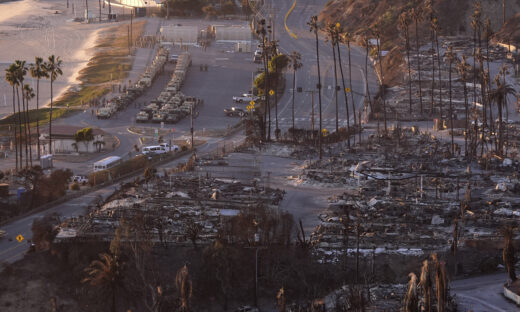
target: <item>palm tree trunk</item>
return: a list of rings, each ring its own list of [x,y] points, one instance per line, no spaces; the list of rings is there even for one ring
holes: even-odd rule
[[[322,109],[321,88],[321,75],[320,71],[319,52],[319,43],[318,34],[318,30],[317,28],[313,31],[315,31],[316,51],[317,66],[318,82],[318,95],[319,105],[319,126],[320,124],[319,133],[319,159],[322,160],[322,129],[323,131],[322,124]]]
[[[433,117],[434,109],[434,101],[435,81],[435,53],[432,53],[432,76],[431,95],[431,100],[430,113]],[[435,34],[433,29],[431,32],[431,38],[432,50],[434,50],[434,38]]]
[[[468,158],[468,145],[469,125],[469,109],[467,92],[466,79],[463,79],[463,89],[464,93],[465,109],[465,156],[467,160]]]
[[[25,158],[26,164],[26,168],[30,167],[29,166],[29,162],[28,143],[28,132],[26,111],[25,98],[25,94],[23,88],[21,88],[22,90],[22,111],[19,113],[22,115],[23,119],[24,139]],[[22,82],[22,87],[23,85],[23,80]]]
[[[332,38],[331,42],[333,54],[334,72],[334,92],[335,106],[336,112],[335,110],[336,116],[336,123],[335,128],[337,134],[339,131],[339,121],[338,102],[338,94],[337,85],[338,87],[337,80],[337,64],[336,59],[335,44],[333,39]]]
[[[368,78],[368,61],[369,49],[368,42],[366,42],[365,65],[365,84],[367,94],[366,94],[371,112],[373,112],[373,110],[370,93],[369,89]]]
[[[98,0],[99,10],[99,22],[103,21],[102,20],[101,13],[101,0]]]
[[[295,142],[296,141],[295,136],[295,116],[294,112],[295,96],[295,87],[296,89],[295,83],[296,75],[296,71],[294,68],[293,73],[293,80],[292,99],[292,116],[293,142]]]
[[[23,140],[22,131],[22,122],[21,117],[22,111],[20,108],[20,104],[19,91],[17,86],[16,91],[17,97],[18,113],[19,133],[19,144],[20,168],[24,167],[23,166],[23,143],[22,138]]]
[[[408,70],[409,78],[408,82],[409,86],[409,113],[411,116],[412,112],[412,85],[411,68],[410,57],[410,53],[409,36],[408,29],[406,29],[405,32],[406,47],[407,59]]]
[[[378,35],[377,42],[377,46],[379,59],[379,63],[381,79],[381,87],[383,103],[384,126],[385,135],[387,135],[388,134],[387,129],[387,117],[386,106],[385,91],[384,76],[382,62],[381,47],[380,38]]]
[[[454,139],[453,114],[452,95],[452,73],[451,75],[452,61],[450,57],[449,64],[449,92],[450,118],[451,138],[451,148],[452,156],[453,158],[455,154],[454,145]]]
[[[51,77],[51,82],[50,86],[51,92],[51,100],[49,114],[49,145],[48,143],[49,149],[48,154],[52,154],[52,118],[53,100],[53,80]]]
[[[36,159],[40,160],[40,140],[39,121],[39,79],[40,81],[39,77],[37,80],[37,84],[36,105],[36,113],[37,119],[36,117],[37,135],[37,156],[38,158]]]
[[[20,170],[19,169],[19,165],[18,146],[18,134],[16,120],[16,115],[15,96],[15,88],[14,83],[12,87],[13,95],[13,111],[14,131],[14,139],[15,151],[16,167],[16,171]]]
[[[345,99],[345,103],[347,119],[347,143],[349,149],[350,147],[350,117],[348,103],[348,99],[346,91],[346,88],[342,64],[340,49],[339,45],[337,45],[338,57],[340,72],[342,81],[342,85]]]
[[[420,63],[421,65],[420,56],[419,45],[418,26],[418,21],[416,18],[415,22],[416,40],[416,47],[418,70],[419,88],[419,92],[420,106],[421,116],[423,113],[422,92],[421,81],[421,68]]]
[[[353,93],[352,80],[352,76],[351,57],[351,53],[350,40],[347,40],[348,59],[349,63],[349,84],[351,100],[353,118],[354,120],[354,125],[358,124],[357,118],[356,115],[354,97]],[[338,50],[338,56],[340,53],[338,48]]]
[[[504,99],[500,100],[502,101],[497,101],[498,110],[499,120],[499,131],[498,155],[501,156],[503,155],[503,126],[502,111],[502,107]]]
[[[276,85],[274,105],[275,107],[275,136],[278,141],[279,137],[280,131],[279,129],[278,118],[278,100],[277,95],[278,97],[278,91],[277,89],[279,81],[277,64],[275,62],[275,73]]]
[[[26,142],[26,146],[27,144],[29,148],[29,160],[30,165],[31,169],[33,165],[32,158],[32,143],[31,132],[29,114],[29,100],[30,99],[26,98],[26,109],[25,113],[27,130],[28,130],[28,142]]]
[[[442,92],[442,80],[441,65],[440,52],[439,45],[438,34],[439,33],[435,32],[435,36],[437,55],[438,70],[439,76],[439,101],[440,115],[441,129],[443,126],[443,111]]]

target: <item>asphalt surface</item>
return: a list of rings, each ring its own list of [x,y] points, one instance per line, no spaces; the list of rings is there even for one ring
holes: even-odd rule
[[[456,295],[459,305],[459,310],[462,311],[485,312],[507,312],[520,311],[520,308],[508,300],[502,295],[503,285],[508,278],[507,273],[500,273],[453,281],[450,285],[452,294]]]
[[[275,21],[276,36],[274,40],[279,40],[280,50],[285,54],[289,54],[295,51],[301,54],[303,66],[296,74],[296,88],[301,87],[303,91],[317,90],[316,86],[318,82],[316,54],[316,43],[314,34],[310,32],[307,23],[312,15],[318,14],[326,3],[310,0],[298,0],[294,9],[287,19],[287,26],[298,38],[291,37],[284,28],[284,18],[294,1],[281,1],[267,0],[266,7],[260,12],[268,20],[271,13]],[[336,105],[334,87],[334,66],[331,43],[325,41],[325,34],[319,32],[319,42],[320,66],[322,85],[322,117],[323,127],[330,132],[336,129]],[[364,72],[365,58],[362,48],[351,45],[352,79],[352,88],[356,110],[363,107],[364,95],[366,91],[366,83],[365,79],[368,78],[370,94],[374,95],[378,89],[378,80],[370,63],[367,77]],[[293,77],[292,70],[289,69],[286,74],[286,91],[279,100],[278,115],[279,128],[285,130],[292,126],[292,87]],[[311,94],[307,92],[299,93],[295,92],[295,124],[297,128],[311,128],[312,105]],[[337,85],[341,86],[341,91],[337,92],[339,126],[345,126],[347,117],[339,66],[337,72]],[[348,78],[348,53],[345,45],[340,47],[346,86],[350,86]],[[315,129],[318,129],[319,121],[318,115],[319,107],[318,95],[316,91],[314,105]],[[353,125],[350,93],[348,96],[350,116],[350,124]],[[274,133],[276,119],[272,116],[272,128]]]

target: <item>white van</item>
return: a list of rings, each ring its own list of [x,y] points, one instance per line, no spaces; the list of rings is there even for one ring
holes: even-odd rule
[[[144,155],[157,154],[161,154],[166,153],[166,149],[164,147],[160,146],[145,146],[147,147],[143,147],[142,152]]]

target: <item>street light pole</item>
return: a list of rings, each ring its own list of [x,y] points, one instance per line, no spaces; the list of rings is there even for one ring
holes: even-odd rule
[[[192,103],[191,106],[191,148],[193,152],[194,146],[194,127],[193,122],[194,124],[193,113],[193,109],[194,103]]]

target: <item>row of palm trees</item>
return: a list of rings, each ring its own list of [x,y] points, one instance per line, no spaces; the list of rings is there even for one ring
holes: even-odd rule
[[[36,122],[37,152],[38,160],[40,156],[39,101],[40,79],[50,79],[50,83],[51,101],[49,113],[49,139],[48,146],[49,154],[52,150],[52,139],[51,141],[52,127],[53,91],[53,83],[62,73],[62,60],[58,57],[51,55],[46,62],[40,57],[35,57],[35,63],[29,64],[25,61],[17,60],[6,69],[5,78],[12,88],[12,93],[14,138],[16,165],[16,172],[24,167],[23,161],[25,149],[25,168],[32,167],[32,147],[31,122],[29,106],[30,101],[35,97],[34,90],[29,84],[25,83],[25,79],[28,73],[37,80],[36,93]],[[20,92],[21,94],[21,107],[20,104]]]
[[[351,48],[350,44],[352,40],[352,35],[343,29],[339,23],[334,24],[329,24],[326,28],[326,40],[330,41],[331,45],[334,65],[334,80],[335,84],[334,88],[336,113],[336,132],[339,132],[339,121],[338,92],[340,88],[337,81],[338,79],[337,70],[339,66],[345,102],[347,125],[347,129],[350,129],[350,116],[353,116],[354,126],[361,122],[357,117],[352,88]],[[312,16],[310,21],[307,23],[310,27],[310,31],[314,32],[316,43],[316,53],[317,65],[318,85],[317,83],[319,106],[319,151],[320,159],[322,159],[322,119],[321,76],[320,69],[319,46],[319,38],[318,34],[319,28],[317,16]],[[343,69],[343,63],[341,57],[340,44],[346,44],[348,55],[348,71],[349,85],[347,88],[345,76]],[[351,110],[349,109],[348,98],[350,92]],[[347,143],[350,148],[350,136],[347,136]],[[368,59],[367,61],[366,71],[368,71]]]
[[[505,107],[507,115],[507,96],[516,94],[514,89],[506,83],[507,70],[504,66],[494,80],[496,88],[491,87],[489,63],[489,41],[493,33],[490,20],[482,22],[481,7],[480,1],[475,1],[471,24],[473,31],[473,66],[469,65],[466,56],[462,55],[460,60],[452,47],[448,47],[445,56],[448,63],[449,99],[448,115],[451,132],[451,153],[455,153],[453,126],[454,109],[452,99],[452,68],[455,64],[455,72],[459,74],[464,86],[465,117],[466,121],[465,130],[465,155],[468,159],[477,157],[477,145],[481,148],[480,155],[484,155],[484,147],[490,142],[486,139],[494,140],[494,150],[497,155],[503,156],[505,143],[504,134],[505,128],[503,124],[503,111]],[[442,73],[441,52],[439,48],[439,31],[441,30],[434,6],[433,0],[428,0],[422,11],[419,6],[402,12],[399,18],[399,28],[404,36],[409,79],[408,78],[409,96],[409,113],[412,114],[412,86],[410,52],[411,48],[409,27],[413,22],[415,26],[415,49],[418,72],[418,93],[421,117],[423,114],[423,99],[419,47],[418,24],[425,19],[429,20],[430,33],[432,49],[432,77],[430,114],[434,115],[435,106],[436,78],[436,71],[438,75],[438,115],[442,126],[445,115],[442,96]],[[471,78],[473,83],[472,97],[473,107],[469,108],[469,91],[466,84]],[[493,117],[493,104],[497,107],[499,120],[498,131],[495,129]],[[478,126],[479,114],[476,103],[482,103],[482,128]],[[482,44],[482,36],[486,45],[486,57],[484,55]],[[477,84],[481,85],[481,95],[477,91]],[[473,119],[474,127],[470,127],[469,119]],[[484,59],[486,59],[487,70],[484,65]]]

